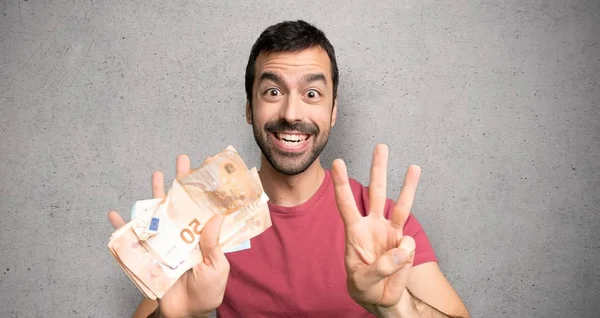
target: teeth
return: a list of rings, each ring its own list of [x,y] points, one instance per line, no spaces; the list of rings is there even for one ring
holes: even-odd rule
[[[295,135],[289,134],[277,134],[277,137],[286,141],[290,141],[297,142],[304,141],[307,137],[307,135],[301,135],[293,134]]]

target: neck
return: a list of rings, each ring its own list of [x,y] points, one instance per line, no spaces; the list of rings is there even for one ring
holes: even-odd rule
[[[287,207],[299,205],[309,200],[319,188],[323,181],[325,172],[318,158],[312,163],[310,167],[300,174],[292,176],[282,174],[276,171],[266,159],[263,155],[261,158],[261,167],[259,173],[260,178],[265,192],[268,196],[271,203],[278,205]]]

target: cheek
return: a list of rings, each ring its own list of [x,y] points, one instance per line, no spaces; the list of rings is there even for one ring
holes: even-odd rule
[[[330,109],[323,109],[325,110],[321,110],[313,117],[314,122],[318,124],[322,130],[331,128],[331,126],[332,114]]]
[[[255,125],[262,126],[269,121],[278,119],[277,105],[264,105],[256,104],[253,108],[253,121]]]
[[[268,120],[268,118],[265,118],[264,114],[256,113],[254,113],[253,120],[253,124],[258,127],[263,127],[266,123]]]

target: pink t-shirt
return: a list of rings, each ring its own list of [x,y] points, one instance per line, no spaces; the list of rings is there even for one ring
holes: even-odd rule
[[[269,204],[273,226],[251,240],[251,248],[226,254],[231,266],[223,303],[217,310],[218,317],[368,317],[372,316],[350,298],[346,288],[346,273],[344,264],[345,246],[344,226],[336,206],[333,183],[330,172],[326,170],[324,181],[314,195],[306,202],[296,207],[283,207]],[[416,242],[414,266],[427,262],[436,261],[436,257],[427,236],[415,217],[411,215],[404,228],[404,235],[412,236]],[[358,208],[364,216],[368,206],[368,189],[353,179],[349,180]],[[386,218],[389,218],[394,203],[390,199],[386,204]]]

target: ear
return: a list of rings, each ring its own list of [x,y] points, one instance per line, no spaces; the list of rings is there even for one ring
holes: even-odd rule
[[[331,118],[331,126],[332,128],[335,124],[337,119],[337,97],[334,101],[333,106]]]
[[[248,124],[252,124],[252,111],[251,106],[249,101],[247,101],[246,106],[246,120]]]

